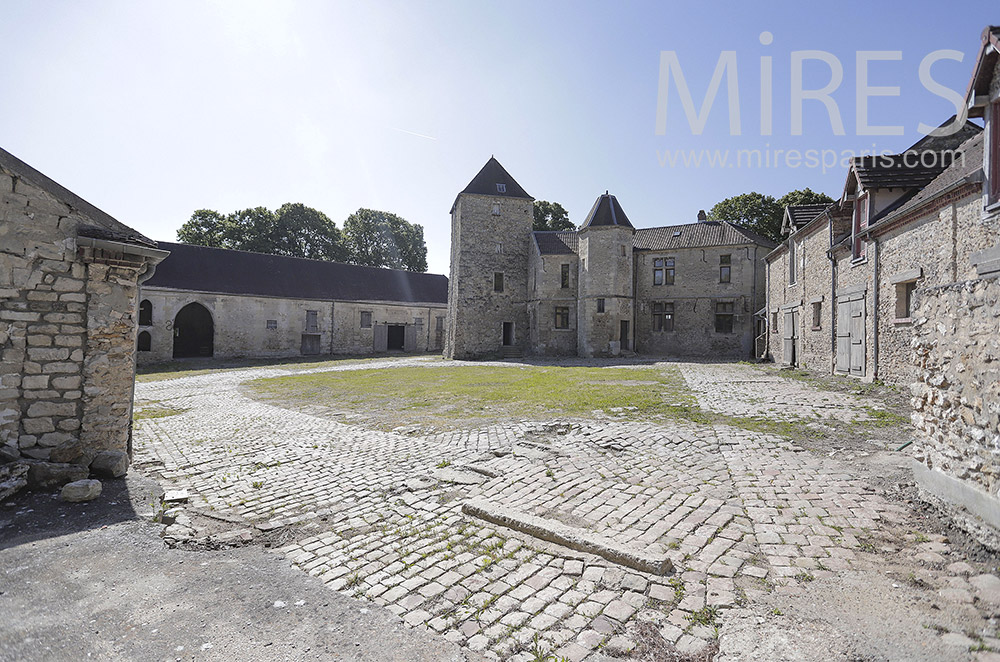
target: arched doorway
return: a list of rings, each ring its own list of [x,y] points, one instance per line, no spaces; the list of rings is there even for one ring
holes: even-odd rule
[[[214,325],[211,314],[205,307],[198,303],[190,303],[182,308],[175,317],[173,328],[173,358],[194,357],[213,357]]]

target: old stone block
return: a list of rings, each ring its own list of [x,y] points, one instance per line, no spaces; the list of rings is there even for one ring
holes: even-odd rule
[[[50,347],[53,341],[52,337],[38,334],[34,334],[27,336],[26,340],[29,347]]]
[[[34,322],[41,320],[41,314],[36,312],[25,312],[10,310],[0,310],[0,320]]]
[[[65,431],[70,431],[70,432],[78,430],[80,427],[80,421],[75,418],[62,419],[64,420],[59,421],[57,425],[58,429]]]
[[[27,474],[28,488],[37,491],[46,491],[56,489],[70,482],[87,479],[89,473],[88,469],[77,465],[45,462],[33,462]]]
[[[19,448],[23,451],[26,449],[33,447],[37,444],[37,437],[33,435],[20,435],[18,438],[18,444]]]
[[[28,292],[26,296],[28,301],[53,302],[57,301],[59,296],[57,293],[48,291],[33,290]]]
[[[76,405],[71,403],[35,402],[30,405],[27,412],[29,417],[61,416],[66,417],[74,416],[77,414]]]
[[[42,368],[42,372],[49,374],[65,374],[69,373],[76,374],[80,372],[81,367],[79,363],[67,362],[52,362],[45,364]]]
[[[36,435],[55,431],[55,427],[52,418],[48,417],[41,417],[39,418],[28,418],[22,419],[22,425],[25,432],[29,434]]]
[[[79,389],[83,379],[79,376],[69,376],[67,377],[51,377],[51,387],[60,390],[73,389]]]
[[[58,446],[51,449],[49,457],[50,461],[54,462],[76,464],[88,467],[94,455],[92,452],[87,452],[85,445],[79,440],[72,438],[71,440],[63,443]]]
[[[129,463],[129,459],[127,454],[123,452],[106,450],[100,452],[95,456],[93,461],[90,466],[91,472],[99,476],[109,478],[118,478],[125,475],[128,469]]]
[[[53,289],[58,292],[78,292],[82,290],[84,286],[84,282],[70,277],[61,277],[56,279],[52,285]]]
[[[38,445],[45,447],[52,447],[60,445],[75,439],[71,434],[64,432],[50,432],[42,435],[38,438]]]
[[[46,389],[49,385],[49,376],[45,375],[30,375],[22,378],[22,387],[26,389]]]
[[[89,479],[85,479],[68,483],[63,486],[60,496],[62,500],[69,502],[82,502],[92,500],[100,496],[102,489],[102,485],[99,480]]]
[[[83,321],[83,317],[78,313],[48,313],[43,317],[46,322],[62,324],[81,324]]]
[[[81,347],[83,344],[83,340],[82,336],[70,335],[57,335],[54,340],[56,346],[63,347]]]
[[[58,300],[62,302],[86,303],[86,296],[84,293],[66,292],[58,295]]]
[[[0,501],[5,500],[27,486],[28,482],[26,476],[30,466],[24,462],[15,462],[1,465],[0,466]]]
[[[55,361],[63,361],[69,358],[70,350],[67,348],[46,348],[34,347],[27,350],[30,360],[38,362]]]
[[[54,399],[60,397],[58,392],[51,390],[24,390],[22,393],[22,397],[27,400],[35,400],[46,399],[44,400]]]

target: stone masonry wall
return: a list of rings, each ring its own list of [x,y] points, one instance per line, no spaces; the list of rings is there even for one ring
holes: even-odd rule
[[[621,321],[628,321],[629,327],[628,350],[634,350],[631,337],[635,337],[633,302],[634,272],[633,259],[634,231],[631,227],[619,226],[596,226],[586,228],[579,233],[579,246],[581,262],[579,290],[580,305],[577,310],[577,345],[581,356],[609,355],[613,353],[613,344],[621,342]],[[605,299],[604,313],[597,313],[597,299]],[[624,349],[618,344],[618,351]]]
[[[911,387],[914,407],[912,422],[919,432],[915,460],[927,470],[941,473],[995,499],[1000,489],[1000,278],[972,280],[923,289],[918,292],[919,303],[914,324],[913,357],[916,381]]]
[[[2,202],[0,230],[0,444],[31,458],[47,460],[55,449],[71,447],[80,440],[88,454],[103,449],[127,451],[129,442],[134,363],[136,281],[145,264],[128,260],[124,255],[76,248],[76,227],[89,221],[44,191],[4,170],[0,175]]]
[[[529,322],[531,333],[528,342],[530,353],[541,355],[562,355],[575,356],[577,352],[577,324],[578,258],[575,254],[541,255],[533,245],[530,263],[529,292],[531,299],[529,306]],[[555,328],[555,307],[569,307],[569,329]],[[569,265],[569,287],[562,288],[561,271],[563,263]]]

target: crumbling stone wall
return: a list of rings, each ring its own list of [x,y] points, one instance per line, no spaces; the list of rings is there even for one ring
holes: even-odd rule
[[[914,471],[926,490],[966,507],[995,527],[1000,526],[1000,501],[997,497],[1000,490],[1000,279],[995,277],[970,280],[919,290],[917,314],[912,343],[916,381],[912,386],[914,412],[911,419],[918,433],[914,458],[920,471]]]
[[[38,187],[4,168],[0,174],[2,204],[0,230],[0,448],[8,459],[19,455],[39,460],[86,460],[102,449],[125,451],[129,448],[136,330],[135,318],[137,279],[146,266],[143,259],[91,248],[77,247],[77,229],[92,220]]]

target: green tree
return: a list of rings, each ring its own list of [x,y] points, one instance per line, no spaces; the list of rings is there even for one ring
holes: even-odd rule
[[[559,203],[535,200],[534,204],[533,213],[534,217],[533,224],[533,230],[537,231],[556,230],[571,230],[575,229],[574,224],[569,220],[568,213]]]
[[[227,218],[215,210],[199,209],[194,212],[189,220],[180,227],[177,232],[177,240],[183,243],[212,247],[223,248],[229,247],[227,243],[229,234],[228,229]]]
[[[417,272],[427,271],[426,248],[422,225],[412,224],[397,215],[387,212],[362,208],[350,216],[344,223],[344,239],[353,264],[400,269]]]
[[[276,211],[275,216],[277,229],[276,238],[281,249],[280,254],[332,261],[343,262],[349,261],[350,257],[341,232],[334,222],[322,212],[299,203],[286,203]]]
[[[725,199],[713,206],[708,214],[709,220],[720,221],[727,221],[748,229],[762,236],[777,242],[783,241],[781,230],[785,206],[792,205],[830,203],[834,202],[830,197],[822,193],[814,192],[808,188],[789,192],[779,199],[755,192],[742,194]]]
[[[792,191],[779,198],[778,202],[783,208],[787,206],[828,203],[834,203],[834,200],[826,194],[812,191],[809,187],[803,189]]]

